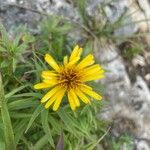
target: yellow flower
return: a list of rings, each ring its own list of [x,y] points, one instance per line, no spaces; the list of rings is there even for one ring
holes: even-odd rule
[[[82,48],[81,48],[77,45],[72,52],[70,57],[66,56],[65,56],[63,61],[63,65],[59,65],[54,59],[53,57],[48,54],[45,55],[45,60],[53,69],[54,70],[49,70],[43,71],[41,75],[43,79],[42,82],[35,85],[34,86],[35,89],[38,89],[51,88],[45,96],[41,99],[41,103],[46,103],[44,108],[49,108],[52,104],[53,106],[53,110],[56,111],[59,107],[62,100],[65,94],[67,95],[70,106],[73,111],[78,107],[80,106],[80,100],[87,104],[91,102],[90,101],[89,96],[92,97],[97,100],[101,100],[102,98],[100,95],[93,91],[92,87],[88,86],[86,82],[99,79],[104,78],[104,71],[99,64],[94,64],[94,58],[92,54],[87,55],[83,60],[79,61],[82,52]]]

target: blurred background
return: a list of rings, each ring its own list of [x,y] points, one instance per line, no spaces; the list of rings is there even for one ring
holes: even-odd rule
[[[53,43],[52,48],[61,49],[63,45],[74,45],[77,43],[87,49],[87,53],[92,51],[98,60],[106,71],[106,78],[100,82],[104,85],[104,99],[107,103],[106,107],[102,110],[100,110],[98,115],[99,117],[112,122],[110,133],[109,133],[112,139],[112,145],[114,146],[114,150],[128,150],[132,149],[139,150],[150,150],[150,69],[150,4],[150,0],[4,0],[6,1],[0,0],[0,21],[4,26],[11,37],[15,36],[16,31],[21,31],[26,30],[33,35],[37,35],[42,32],[43,36],[42,39],[46,41],[45,37],[49,37],[49,42]],[[109,149],[105,141],[99,149],[109,150]],[[52,45],[47,43],[47,46]]]

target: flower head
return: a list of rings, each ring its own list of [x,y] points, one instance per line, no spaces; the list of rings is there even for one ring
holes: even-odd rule
[[[104,71],[99,64],[94,64],[94,58],[92,54],[87,55],[83,60],[79,61],[82,52],[82,48],[81,48],[77,45],[72,52],[70,57],[66,56],[65,56],[63,61],[63,65],[59,65],[54,59],[51,55],[47,54],[45,56],[45,61],[54,69],[50,70],[43,71],[41,75],[43,79],[42,82],[35,85],[34,86],[35,89],[38,89],[51,88],[45,96],[41,99],[41,103],[45,103],[45,108],[49,108],[52,104],[53,106],[53,110],[56,111],[59,107],[64,95],[67,95],[70,106],[72,110],[75,110],[77,106],[78,108],[80,105],[80,100],[87,104],[91,102],[90,101],[89,96],[97,100],[101,100],[102,98],[99,94],[93,91],[92,87],[89,86],[85,83],[89,81],[100,79],[104,77]]]

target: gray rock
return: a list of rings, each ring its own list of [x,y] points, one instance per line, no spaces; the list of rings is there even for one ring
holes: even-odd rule
[[[150,150],[150,146],[147,141],[143,140],[139,140],[135,141],[135,149],[138,150]]]
[[[148,87],[144,80],[139,76],[136,77],[136,81],[135,83],[131,83],[128,75],[125,68],[123,61],[119,55],[117,51],[117,49],[114,45],[110,45],[105,47],[100,48],[100,51],[96,55],[103,63],[103,67],[107,70],[106,74],[106,78],[101,82],[106,85],[105,86],[105,99],[110,101],[109,105],[107,109],[101,113],[101,117],[108,120],[112,120],[113,124],[112,133],[114,136],[118,136],[125,133],[129,133],[136,137],[148,140],[150,140],[150,121],[149,123],[150,118],[148,114],[150,113],[150,92]],[[146,147],[150,148],[150,147],[145,144],[142,146]],[[140,145],[141,144],[137,142],[137,146],[138,144]]]
[[[79,16],[77,12],[74,7],[70,5],[63,0],[53,0],[52,2],[48,0],[39,0],[35,1],[29,0],[22,0],[18,1],[14,0],[10,0],[4,1],[0,0],[0,17],[2,21],[7,29],[10,29],[19,25],[25,25],[31,29],[33,29],[37,28],[37,22],[39,22],[44,16],[44,14],[52,14],[62,16],[69,18],[73,20],[78,20],[79,18]]]
[[[77,15],[77,11],[74,10],[76,9],[72,7],[74,6],[69,5],[65,0],[51,0],[53,1],[47,0],[38,0],[36,4],[37,9],[42,12],[45,12],[49,14],[55,14],[55,15],[57,14],[63,16],[68,17],[72,19],[76,19],[78,18]]]
[[[88,13],[91,17],[96,18],[100,17],[102,22],[106,22],[107,19],[112,25],[112,27],[114,31],[114,36],[122,36],[124,37],[133,35],[138,29],[136,25],[134,23],[134,19],[133,21],[132,15],[128,15],[132,12],[130,12],[130,7],[131,3],[130,0],[116,0],[112,1],[98,0],[94,0],[96,1],[91,1],[94,3],[89,3],[88,10],[87,8]],[[103,12],[96,13],[97,9],[99,9],[99,7],[103,8],[103,9],[105,12],[106,17],[99,15]],[[117,27],[114,27],[114,23],[115,25]],[[105,23],[101,23],[103,24]]]
[[[135,56],[132,60],[132,64],[136,67],[139,66],[143,67],[146,66],[145,58],[142,56],[140,55]]]
[[[130,91],[130,96],[131,94],[130,99],[132,100],[128,103],[132,105],[134,109],[141,113],[141,114],[146,115],[147,110],[148,111],[150,112],[149,107],[150,109],[150,91],[147,85],[143,79],[139,76],[137,76],[137,80],[136,81],[132,87]]]
[[[12,30],[11,29],[20,25],[25,25],[30,28],[34,28],[33,29],[37,27],[37,22],[40,20],[41,16],[37,13],[35,13],[31,11],[15,6],[18,3],[14,3],[16,2],[11,0],[5,1],[4,2],[0,0],[1,5],[0,6],[0,17],[3,23],[8,30]],[[30,7],[32,7],[33,3],[30,3]],[[27,5],[27,6],[29,5],[29,1],[28,1]],[[13,7],[12,4],[15,4]]]
[[[148,19],[150,15],[150,4],[148,0],[142,0],[144,1],[138,0],[138,4],[140,5],[141,9],[144,13],[146,18]]]

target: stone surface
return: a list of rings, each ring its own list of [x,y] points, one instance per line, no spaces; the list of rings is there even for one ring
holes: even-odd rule
[[[17,7],[18,3],[16,2],[15,4],[15,0],[11,1],[13,0],[8,0],[6,1],[0,0],[0,19],[8,30],[10,30],[15,27],[21,25],[25,25],[29,28],[31,28],[33,29],[37,27],[37,22],[40,20],[41,16],[37,13],[35,13],[31,11],[21,8]],[[29,8],[33,6],[32,0],[30,4],[28,0],[28,4],[27,1],[25,4],[23,1],[22,5],[26,7],[30,7]]]
[[[148,141],[142,140],[136,140],[135,143],[135,149],[138,150],[150,150],[150,146]]]
[[[14,27],[23,24],[21,25],[25,25],[31,29],[33,29],[37,28],[37,22],[39,22],[45,15],[46,14],[52,14],[62,16],[69,18],[73,20],[78,20],[79,18],[78,12],[74,10],[76,9],[71,5],[70,5],[66,2],[63,0],[51,0],[53,1],[47,0],[39,0],[35,1],[29,0],[5,0],[7,1],[0,0],[0,17],[1,21],[5,24],[6,28],[9,30]]]
[[[114,36],[130,36],[138,30],[137,26],[135,26],[133,19],[131,15],[129,15],[130,13],[130,9],[131,2],[128,1],[130,0],[109,1],[101,0],[100,1],[96,0],[90,5],[89,6],[88,11],[91,16],[95,18],[98,16],[100,17],[102,15],[99,15],[100,13],[98,15],[95,13],[93,13],[97,11],[94,11],[100,8],[103,8],[104,12],[105,12],[106,18],[103,19],[103,17],[100,18],[102,18],[101,21],[107,20],[107,21],[113,25],[117,23],[115,22],[118,22],[117,25],[118,23],[117,27],[114,27]],[[103,14],[102,11],[101,13]]]
[[[117,48],[113,45],[111,45],[104,47],[100,48],[100,52],[98,56],[100,60],[104,63],[103,67],[107,70],[106,74],[106,78],[103,81],[103,85],[104,83],[106,88],[105,93],[105,99],[109,99],[110,101],[110,106],[102,113],[102,117],[106,119],[111,120],[115,123],[113,123],[112,133],[114,136],[118,136],[124,133],[130,133],[139,138],[142,139],[150,140],[150,118],[148,114],[150,113],[150,91],[147,85],[144,80],[140,76],[136,76],[136,81],[133,83],[131,82],[129,77],[126,71],[125,66],[123,63],[123,61],[117,52]],[[138,141],[136,144],[139,145]]]
[[[49,14],[56,14],[71,18],[72,19],[77,19],[77,10],[76,12],[74,7],[73,9],[73,6],[68,4],[65,0],[50,0],[52,1],[48,0],[37,0],[36,4],[35,4],[38,10],[42,12],[44,11],[45,12]]]

